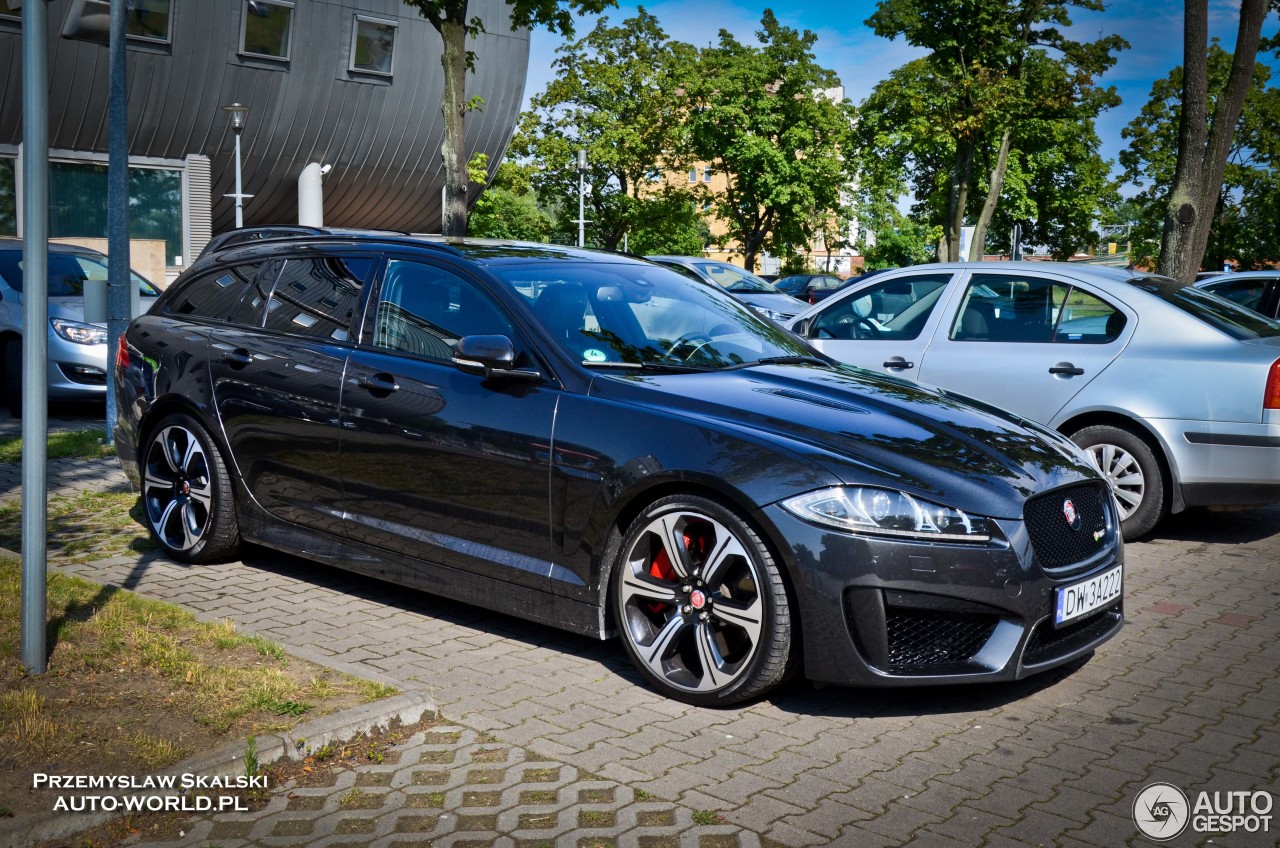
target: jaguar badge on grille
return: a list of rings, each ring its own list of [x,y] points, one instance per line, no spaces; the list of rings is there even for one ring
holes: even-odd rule
[[[1065,499],[1063,503],[1063,513],[1069,527],[1073,530],[1079,530],[1082,524],[1082,520],[1071,499]]]

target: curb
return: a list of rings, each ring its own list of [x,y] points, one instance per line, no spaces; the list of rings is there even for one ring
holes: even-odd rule
[[[285,733],[255,737],[257,759],[264,766],[283,759],[302,759],[312,749],[334,742],[344,742],[373,729],[385,729],[395,722],[405,725],[417,723],[426,714],[438,714],[434,700],[424,692],[410,692],[306,722]],[[6,821],[0,825],[0,844],[16,848],[27,848],[47,841],[61,839],[106,823],[120,816],[124,810],[70,815],[52,811]],[[161,775],[193,775],[231,777],[245,774],[243,759],[247,743],[247,739],[227,744],[215,751],[195,756],[157,772]],[[183,793],[173,790],[154,790],[146,792],[121,792],[118,797],[163,795],[175,796]]]

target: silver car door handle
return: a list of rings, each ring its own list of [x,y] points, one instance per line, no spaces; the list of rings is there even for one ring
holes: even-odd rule
[[[1061,362],[1049,368],[1049,373],[1056,375],[1064,375],[1079,376],[1085,373],[1085,369],[1074,366],[1071,362]]]
[[[914,368],[916,363],[906,360],[900,356],[894,356],[882,363],[883,367],[887,369],[900,370]]]
[[[391,393],[399,390],[400,386],[390,374],[378,374],[371,377],[361,377],[358,381],[359,386],[373,393]]]

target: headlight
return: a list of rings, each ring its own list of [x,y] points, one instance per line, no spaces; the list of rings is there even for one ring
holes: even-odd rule
[[[776,322],[781,322],[789,319],[793,316],[787,314],[763,307],[750,304],[750,308],[767,318]]]
[[[107,340],[107,330],[94,325],[69,321],[58,318],[51,318],[50,322],[56,334],[65,340],[75,343],[88,345],[93,344],[104,344]]]
[[[906,537],[934,541],[988,542],[992,537],[995,524],[988,518],[968,515],[962,511],[918,499],[898,491],[861,487],[834,487],[791,498],[781,503],[786,509],[801,519],[855,533]]]

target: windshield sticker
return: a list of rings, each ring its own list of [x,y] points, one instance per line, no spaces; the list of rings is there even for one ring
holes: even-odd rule
[[[583,352],[583,360],[590,362],[603,362],[607,360],[606,354],[602,351],[598,349],[588,349]]]

